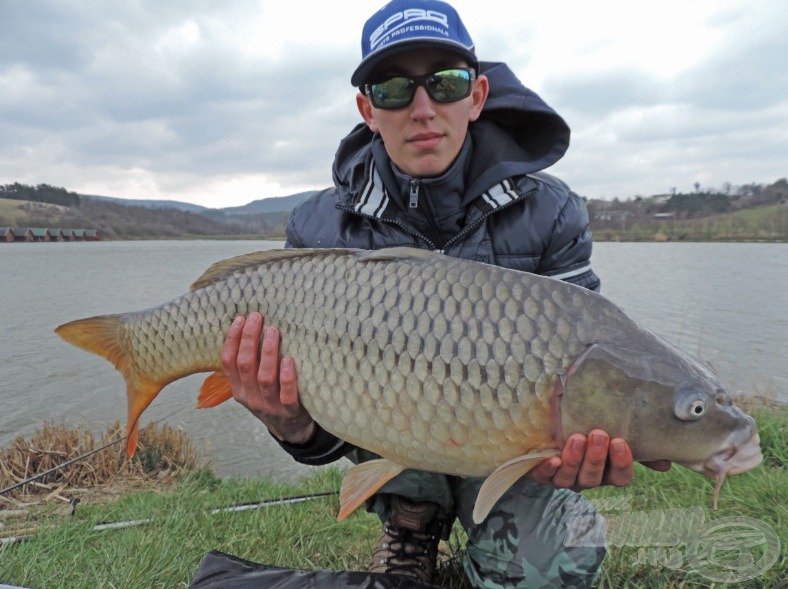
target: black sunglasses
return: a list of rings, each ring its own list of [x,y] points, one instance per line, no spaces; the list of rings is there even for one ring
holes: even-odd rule
[[[373,106],[380,109],[393,110],[407,107],[412,101],[419,86],[423,86],[432,100],[438,103],[451,103],[464,99],[470,95],[476,75],[472,68],[452,68],[418,76],[395,76],[380,82],[364,84],[364,93],[369,96]]]

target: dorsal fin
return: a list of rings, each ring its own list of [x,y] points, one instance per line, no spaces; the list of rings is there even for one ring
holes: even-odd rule
[[[217,262],[210,266],[207,271],[191,285],[190,290],[195,290],[222,280],[237,270],[251,266],[283,260],[319,254],[324,255],[332,254],[346,255],[353,254],[358,250],[344,249],[277,249],[249,253]]]
[[[383,249],[365,252],[359,257],[359,262],[382,261],[390,261],[402,259],[413,259],[432,260],[441,257],[445,257],[444,255],[430,250],[408,247],[393,247]]]
[[[219,261],[214,264],[199,278],[191,285],[190,290],[195,290],[224,279],[237,270],[250,266],[282,260],[314,255],[359,255],[359,262],[386,261],[393,261],[401,259],[414,259],[431,260],[444,255],[429,250],[407,247],[395,247],[369,251],[354,249],[333,248],[329,249],[279,249],[254,252]]]

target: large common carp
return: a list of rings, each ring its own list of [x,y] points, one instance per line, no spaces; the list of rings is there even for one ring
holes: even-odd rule
[[[725,475],[743,472],[759,464],[762,458],[754,420],[736,407],[718,378],[707,368],[637,324],[618,307],[594,292],[554,279],[409,248],[378,250],[275,250],[245,255],[214,264],[183,296],[146,311],[94,317],[62,325],[55,331],[66,341],[109,359],[126,378],[128,401],[128,455],[135,451],[139,416],[166,384],[192,373],[211,371],[198,396],[198,407],[214,406],[231,397],[229,382],[220,363],[220,349],[233,318],[257,311],[281,331],[281,354],[294,360],[302,405],[326,431],[384,457],[353,467],[344,480],[340,498],[342,519],[401,470],[412,468],[463,476],[488,477],[477,499],[473,519],[481,522],[502,494],[540,461],[557,454],[570,434],[599,428],[628,441],[636,460],[669,459],[717,480],[714,503]]]

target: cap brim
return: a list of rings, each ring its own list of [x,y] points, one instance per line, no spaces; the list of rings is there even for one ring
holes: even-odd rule
[[[352,75],[351,84],[356,87],[360,87],[371,81],[370,77],[378,65],[385,60],[408,50],[426,48],[437,48],[446,49],[458,54],[462,58],[468,61],[468,64],[478,72],[478,59],[473,51],[456,43],[436,39],[434,40],[407,40],[397,43],[391,43],[384,49],[370,55],[362,61]]]

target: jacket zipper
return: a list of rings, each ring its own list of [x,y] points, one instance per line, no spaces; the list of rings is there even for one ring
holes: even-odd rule
[[[431,249],[437,253],[444,254],[448,247],[456,243],[473,231],[489,217],[518,203],[537,192],[539,188],[533,188],[525,193],[519,198],[489,211],[464,228],[459,233],[439,247],[435,242],[404,224],[398,221],[390,219],[385,219],[368,214],[360,212],[353,207],[337,203],[336,208],[364,217],[393,225],[398,227],[408,234],[424,241],[429,245]],[[415,179],[413,182],[419,183]]]
[[[436,222],[427,205],[419,198],[422,185],[418,179],[410,179],[410,191],[409,208],[416,208],[420,211],[427,223],[429,230],[430,240],[438,250],[442,252],[445,247],[441,245],[444,241]]]
[[[419,202],[419,188],[420,186],[418,180],[414,179],[411,179],[410,184],[409,205],[409,209],[418,208]]]

